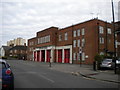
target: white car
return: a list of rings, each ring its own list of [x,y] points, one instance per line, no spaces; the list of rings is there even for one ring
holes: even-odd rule
[[[112,69],[112,61],[113,63],[112,59],[104,59],[101,64],[100,67],[103,68],[108,68]]]

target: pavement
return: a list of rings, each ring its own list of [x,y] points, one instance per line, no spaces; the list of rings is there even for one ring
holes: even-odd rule
[[[81,66],[77,64],[66,64],[52,63],[50,69],[59,71],[67,73],[71,73],[73,75],[78,76],[82,76],[88,78],[99,80],[110,82],[116,83],[120,83],[120,74],[116,74],[115,75],[114,70],[98,70],[94,71],[93,68],[93,66],[91,65],[81,65]],[[49,67],[49,63],[47,63],[48,68]]]

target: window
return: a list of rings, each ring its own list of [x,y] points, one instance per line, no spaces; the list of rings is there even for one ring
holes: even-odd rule
[[[80,60],[80,53],[77,53],[77,59]]]
[[[59,41],[62,41],[62,35],[59,35]]]
[[[82,61],[85,61],[85,53],[83,51],[82,56]]]
[[[50,34],[48,37],[48,42],[50,42]]]
[[[82,35],[85,35],[85,30],[86,29],[82,28]]]
[[[40,38],[38,38],[38,45],[40,42]]]
[[[43,37],[39,38],[38,39],[38,44],[40,44],[50,42],[50,35],[46,36]]]
[[[107,28],[107,33],[110,34],[112,33],[111,28]]]
[[[101,26],[99,26],[99,33],[102,34],[104,33],[104,28]]]
[[[17,53],[17,50],[14,50],[15,53]]]
[[[85,45],[85,39],[82,39],[82,47],[86,46]]]
[[[76,31],[73,32],[74,37],[76,37]]]
[[[77,36],[80,36],[80,29],[78,29],[77,32]]]
[[[65,33],[65,40],[68,40],[68,35],[69,34]]]
[[[72,54],[75,55],[73,57],[75,61],[76,59],[76,53]]]
[[[73,41],[74,47],[76,47],[76,40]]]
[[[45,36],[45,44],[47,41],[47,36]]]
[[[104,38],[102,37],[100,37],[100,44],[104,44]]]
[[[80,40],[78,40],[77,46],[80,47]]]
[[[22,49],[20,52],[23,53]]]

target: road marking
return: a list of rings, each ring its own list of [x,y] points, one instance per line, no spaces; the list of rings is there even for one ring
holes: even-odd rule
[[[42,75],[39,76],[53,83],[56,82]]]
[[[23,63],[21,64],[32,66],[34,67],[36,65],[29,63]]]

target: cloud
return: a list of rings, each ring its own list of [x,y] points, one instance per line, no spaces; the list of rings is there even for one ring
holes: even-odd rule
[[[1,40],[3,41],[2,44],[5,44],[9,39],[13,39],[18,37],[22,37],[28,39],[34,37],[38,31],[42,30],[51,26],[56,26],[61,28],[85,21],[90,19],[93,17],[97,17],[97,12],[99,17],[99,18],[106,21],[106,20],[110,22],[112,20],[111,9],[111,4],[110,0],[103,0],[99,1],[93,0],[19,0],[21,1],[15,0],[2,0],[0,4],[0,13],[2,13],[0,16],[0,21],[3,21],[1,22],[0,23],[0,29],[2,29],[2,36],[1,33],[0,32],[0,37],[1,35],[3,39]],[[115,14],[119,13],[118,12],[117,4],[118,0],[115,0]],[[94,15],[93,16],[89,13],[94,13]],[[116,17],[117,19],[117,16]]]

